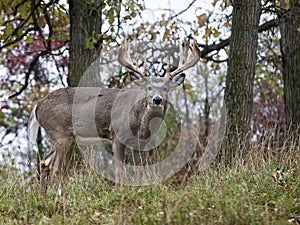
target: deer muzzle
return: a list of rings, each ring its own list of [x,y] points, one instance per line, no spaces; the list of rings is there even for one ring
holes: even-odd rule
[[[161,96],[157,95],[153,97],[153,103],[156,105],[160,105],[161,104],[163,100]]]

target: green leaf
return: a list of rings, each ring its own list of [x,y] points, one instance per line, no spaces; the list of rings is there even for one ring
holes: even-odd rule
[[[27,36],[26,40],[29,44],[33,43],[33,38],[31,36]]]
[[[23,4],[18,7],[18,11],[21,15],[23,18],[27,17],[28,13],[30,12],[29,5],[28,5],[25,3]]]
[[[111,26],[114,22],[115,21],[114,10],[112,7],[110,10],[109,8],[108,15],[108,21]]]
[[[94,45],[98,42],[97,41],[95,37],[91,37],[87,39],[85,45],[87,49],[92,50],[94,49]]]
[[[185,87],[186,90],[189,90],[193,88],[192,84],[190,82],[186,82]]]

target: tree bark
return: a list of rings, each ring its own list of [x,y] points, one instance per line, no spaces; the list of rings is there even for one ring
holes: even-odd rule
[[[69,69],[68,82],[69,86],[93,86],[98,85],[97,78],[99,78],[99,74],[100,70],[99,66],[95,65],[93,62],[99,57],[102,46],[102,38],[101,34],[102,22],[102,0],[96,0],[92,1],[84,0],[69,0],[70,14],[70,52]],[[84,75],[86,75],[90,78],[94,79],[93,82],[81,84],[81,80]]]
[[[300,0],[290,0],[288,6],[285,0],[281,0],[282,22],[280,25],[281,35],[281,46],[282,62],[283,70],[284,92],[285,105],[286,123],[287,129],[292,137],[298,139],[300,134],[299,127],[300,129],[300,46],[299,42],[300,38]]]
[[[231,165],[237,153],[242,154],[247,153],[249,146],[250,123],[253,103],[253,88],[256,60],[256,54],[258,42],[258,32],[261,9],[260,1],[254,0],[235,0],[233,6],[232,31],[229,44],[230,48],[227,73],[226,78],[226,85],[224,97],[225,111],[225,119],[226,121],[224,134],[219,153],[218,159],[219,161],[224,160],[226,165]]]

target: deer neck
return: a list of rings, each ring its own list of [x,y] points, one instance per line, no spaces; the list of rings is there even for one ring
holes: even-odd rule
[[[145,106],[143,114],[142,113],[140,123],[139,125],[138,134],[140,138],[145,139],[150,137],[151,133],[156,132],[159,128],[161,124],[163,117],[164,119],[166,109],[166,105],[158,106],[150,106],[145,99],[146,103],[144,103]]]

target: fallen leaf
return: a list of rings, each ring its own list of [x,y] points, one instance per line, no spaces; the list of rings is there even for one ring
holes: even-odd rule
[[[283,171],[280,169],[278,169],[272,173],[272,176],[275,181],[278,185],[282,186],[284,185],[283,178]]]

